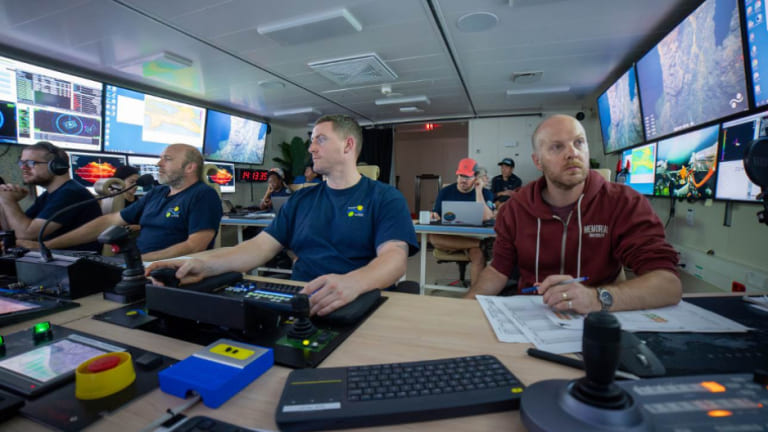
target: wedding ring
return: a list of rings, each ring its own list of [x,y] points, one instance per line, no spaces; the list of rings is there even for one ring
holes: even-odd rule
[[[562,294],[562,298],[563,300],[567,300],[568,298],[567,292],[563,292]]]
[[[568,309],[571,310],[573,309],[572,305],[572,301],[569,300],[568,303]]]

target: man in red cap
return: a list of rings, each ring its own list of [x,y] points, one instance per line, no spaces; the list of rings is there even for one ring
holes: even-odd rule
[[[434,206],[432,217],[436,221],[442,216],[442,202],[447,201],[475,201],[483,203],[483,220],[485,221],[493,218],[493,195],[490,190],[486,189],[483,181],[477,177],[477,162],[470,158],[465,158],[459,161],[457,172],[457,182],[444,187],[439,193]],[[448,251],[465,250],[470,259],[470,271],[472,279],[478,277],[485,266],[486,260],[481,247],[482,239],[459,236],[436,234],[429,234],[429,240],[436,248]]]

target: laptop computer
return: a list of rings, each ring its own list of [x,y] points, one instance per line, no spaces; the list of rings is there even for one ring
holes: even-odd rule
[[[443,201],[442,206],[442,217],[441,222],[445,225],[458,225],[483,226],[483,216],[484,204],[476,201]]]

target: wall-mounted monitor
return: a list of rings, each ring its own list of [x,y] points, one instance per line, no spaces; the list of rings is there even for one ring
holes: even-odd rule
[[[94,184],[101,179],[113,177],[118,167],[126,164],[126,156],[122,155],[91,153],[68,152],[70,161],[70,171],[72,179],[84,186],[94,193]]]
[[[105,128],[104,151],[133,154],[160,155],[169,144],[180,143],[192,145],[202,152],[206,109],[107,84],[105,94]]]
[[[650,140],[712,121],[748,109],[740,23],[737,0],[707,0],[702,4],[643,57],[637,63],[637,70],[646,139]]]
[[[761,192],[761,188],[750,181],[745,172],[743,161],[743,150],[746,144],[755,139],[768,137],[768,111],[750,116],[724,123],[723,122],[718,153],[718,172],[715,199],[754,202],[758,202],[757,195]]]
[[[236,189],[235,182],[235,169],[234,164],[214,161],[207,161],[206,159],[205,163],[217,166],[217,172],[213,174],[207,173],[206,174],[211,182],[218,184],[222,193],[235,193]]]
[[[157,183],[158,177],[159,170],[158,163],[161,159],[158,157],[152,157],[136,156],[128,155],[128,165],[135,167],[139,170],[140,175],[151,174]]]
[[[653,195],[655,175],[656,149],[657,143],[650,143],[641,146],[626,150],[622,154],[622,167],[626,167],[629,161],[629,172],[626,176],[625,184],[631,187],[640,193],[646,195]]]
[[[768,104],[768,9],[765,4],[765,0],[742,0],[744,5],[747,33],[747,43],[749,55],[749,70],[751,75],[755,102],[756,107],[760,107]]]
[[[204,145],[204,154],[207,159],[221,161],[256,164],[262,164],[264,153],[267,129],[267,124],[220,112],[209,110],[208,115]]]
[[[62,148],[101,151],[102,119],[102,83],[14,60],[0,57],[0,100],[4,106],[3,116],[8,118],[7,103],[15,103],[16,140],[22,144],[31,144],[42,140],[49,141]]]
[[[655,196],[669,196],[694,200],[699,199],[713,198],[715,191],[715,177],[719,126],[718,124],[659,141],[657,150],[654,192]]]
[[[598,98],[598,107],[604,150],[606,154],[627,148],[640,143],[644,141],[642,118],[634,65]]]

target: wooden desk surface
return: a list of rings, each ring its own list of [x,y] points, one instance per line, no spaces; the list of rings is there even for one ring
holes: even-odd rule
[[[511,344],[498,342],[477,301],[396,293],[384,293],[389,299],[338,348],[320,366],[326,367],[422,360],[480,354],[495,354],[526,386],[541,379],[556,378],[572,379],[583,375],[580,371],[529,357],[524,352],[531,344]],[[191,415],[205,415],[248,427],[275,430],[274,414],[286,378],[291,369],[276,365],[217,410],[210,409],[199,403],[184,414]],[[71,328],[181,359],[202,348],[198,345],[138,330],[132,330],[84,317],[73,321],[50,320]],[[164,393],[158,389],[119,410],[88,428],[94,431],[139,430],[158,418],[168,409],[182,404],[182,400]],[[377,430],[460,431],[524,431],[518,410],[484,415],[382,427]],[[2,424],[3,430],[20,431],[47,430],[29,420],[18,417]],[[103,310],[114,308],[115,304],[101,300],[108,305]]]

